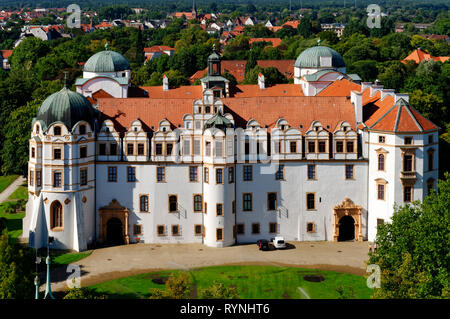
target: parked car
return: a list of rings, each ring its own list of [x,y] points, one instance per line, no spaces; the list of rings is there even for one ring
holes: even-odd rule
[[[282,249],[286,248],[286,244],[284,239],[285,238],[280,236],[278,237],[272,238],[272,242],[275,248],[278,249]]]
[[[257,241],[257,245],[260,251],[261,250],[269,250],[270,248],[270,244],[268,240],[262,239]]]

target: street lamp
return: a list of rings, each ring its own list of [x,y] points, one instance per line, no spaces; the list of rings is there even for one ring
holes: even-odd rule
[[[46,286],[45,292],[44,299],[50,299],[48,298],[55,299],[55,298],[52,294],[51,289],[50,270],[51,259],[49,253],[49,248],[50,244],[54,241],[54,237],[49,236],[48,238],[47,249],[47,254],[46,261],[47,267]]]

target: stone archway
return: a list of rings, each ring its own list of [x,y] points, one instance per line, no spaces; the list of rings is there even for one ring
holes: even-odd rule
[[[119,202],[114,198],[110,203],[110,204],[99,209],[100,219],[100,236],[99,241],[101,245],[109,242],[107,241],[112,241],[118,244],[120,243],[129,244],[129,235],[128,231],[129,227],[129,210],[125,207],[121,206]],[[120,237],[120,233],[121,231],[121,239]]]
[[[334,232],[333,241],[338,241],[340,237],[341,219],[346,216],[353,218],[354,222],[354,241],[363,241],[362,230],[362,207],[353,203],[353,201],[349,198],[345,198],[341,204],[334,206]],[[350,221],[347,218],[346,221]],[[347,224],[346,226],[351,226]],[[341,226],[344,227],[344,225]]]
[[[344,216],[340,218],[339,223],[339,232],[338,241],[345,241],[354,240],[355,238],[355,221],[353,217],[351,216]]]

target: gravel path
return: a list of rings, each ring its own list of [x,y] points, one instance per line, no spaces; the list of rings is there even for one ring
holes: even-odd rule
[[[86,286],[105,281],[131,275],[165,269],[189,269],[207,266],[230,264],[238,264],[247,265],[251,264],[304,267],[338,271],[362,275],[365,274],[365,262],[368,258],[369,242],[290,242],[296,247],[291,249],[270,251],[259,251],[255,244],[243,245],[221,248],[215,248],[207,247],[201,244],[136,244],[97,249],[93,251],[91,255],[77,262],[81,269],[81,286]],[[66,271],[66,267],[61,267],[52,271],[52,289],[56,291],[65,290],[67,286],[65,281],[69,275]]]
[[[8,200],[9,196],[20,186],[27,180],[22,176],[20,176],[5,189],[0,194],[0,203],[4,202],[4,201]]]

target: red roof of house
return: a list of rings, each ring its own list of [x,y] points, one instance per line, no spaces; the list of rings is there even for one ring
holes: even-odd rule
[[[144,52],[147,53],[161,52],[166,51],[175,51],[175,49],[168,46],[160,45],[162,46],[153,46],[148,48],[144,48]]]
[[[269,27],[269,30],[273,31],[271,32],[276,32],[282,29],[282,26],[272,26],[274,27]]]
[[[96,30],[97,29],[100,28],[112,28],[113,26],[113,24],[103,21],[104,22],[99,23],[101,24],[95,25]]]
[[[406,63],[406,61],[411,61],[409,60],[415,61],[418,65],[421,61],[425,60],[428,60],[433,59],[431,60],[443,62],[447,61],[450,57],[435,57],[429,54],[420,48],[415,50],[409,55],[404,59],[400,62]]]
[[[319,96],[350,96],[351,94],[350,92],[354,90],[356,91],[360,91],[361,89],[361,85],[343,78],[344,79],[334,81],[328,86],[321,91],[318,95]]]
[[[1,56],[5,59],[10,57],[12,54],[13,50],[0,50],[0,52]]]
[[[294,21],[289,21],[285,22],[282,26],[289,26],[295,29],[297,28],[300,23],[300,21],[296,20],[292,20]]]
[[[251,45],[256,42],[271,42],[273,47],[276,47],[280,45],[282,41],[282,39],[278,38],[252,38],[249,40],[249,44]]]

